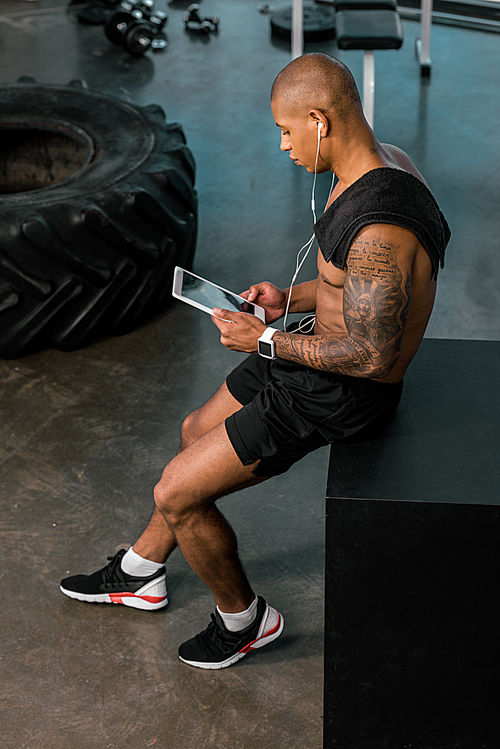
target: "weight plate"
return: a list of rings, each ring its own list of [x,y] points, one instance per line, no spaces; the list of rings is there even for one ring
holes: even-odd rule
[[[303,10],[303,29],[305,41],[319,41],[335,37],[335,15],[333,10],[319,5],[304,5]],[[277,37],[289,40],[291,39],[292,17],[292,7],[285,7],[274,12],[270,19],[272,33]]]

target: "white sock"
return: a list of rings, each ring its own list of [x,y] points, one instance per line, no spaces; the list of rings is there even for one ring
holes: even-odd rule
[[[152,575],[164,565],[144,558],[139,555],[130,547],[123,557],[121,563],[121,567],[124,572],[129,575],[141,577],[148,577]]]
[[[223,613],[217,605],[217,610],[221,617],[225,626],[229,631],[236,632],[241,630],[247,627],[254,622],[257,614],[257,596],[248,609],[242,612],[234,613]]]

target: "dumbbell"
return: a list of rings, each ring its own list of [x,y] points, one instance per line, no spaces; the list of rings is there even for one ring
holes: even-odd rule
[[[166,14],[162,14],[165,19],[158,18],[159,13],[146,21],[137,21],[130,26],[126,33],[123,41],[123,45],[126,51],[133,56],[141,56],[151,48],[154,51],[164,49],[168,44],[166,37],[161,31],[166,22],[166,18]]]
[[[200,4],[194,3],[188,7],[188,13],[183,18],[186,30],[191,31],[200,31],[206,33],[213,31],[217,32],[220,19],[216,16],[209,18],[203,18],[199,12]]]
[[[164,49],[168,44],[165,34],[161,32],[168,20],[166,13],[154,10],[154,0],[122,0],[119,10],[110,17],[105,25],[105,33],[108,39],[114,44],[121,45],[133,56],[141,56],[151,48],[155,50]]]
[[[122,44],[125,34],[132,24],[143,18],[143,13],[144,7],[143,3],[137,0],[122,0],[118,10],[109,17],[105,24],[104,31],[108,39],[114,44],[118,45]]]

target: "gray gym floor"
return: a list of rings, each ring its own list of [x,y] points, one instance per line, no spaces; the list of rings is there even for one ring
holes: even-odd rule
[[[278,641],[225,671],[203,672],[180,664],[176,646],[208,623],[213,599],[177,552],[168,564],[169,607],[151,614],[118,606],[88,605],[65,598],[58,590],[62,576],[99,569],[116,550],[133,542],[148,520],[152,507],[152,487],[177,447],[181,419],[210,396],[241,357],[222,348],[209,317],[179,302],[158,318],[125,337],[104,340],[72,354],[48,350],[18,360],[0,361],[1,644],[0,651],[0,746],[90,749],[198,749],[209,745],[221,749],[318,749],[322,742],[322,659],[324,503],[328,450],[321,450],[283,476],[220,502],[238,534],[242,558],[255,589],[284,614],[287,629]],[[73,9],[53,0],[24,1],[4,0],[0,6],[0,79],[7,83],[27,74],[49,84],[85,77],[90,87],[113,93],[127,88],[139,104],[159,103],[171,121],[181,121],[196,159],[200,224],[194,271],[236,291],[264,278],[286,286],[294,269],[296,252],[310,235],[310,176],[279,151],[279,135],[269,111],[269,89],[276,74],[289,60],[289,50],[270,39],[269,18],[257,11],[261,0],[205,0],[201,12],[221,15],[220,34],[203,39],[186,36],[182,22],[185,4],[169,6],[169,48],[165,53],[134,60],[107,42],[102,28],[77,24]],[[428,330],[429,337],[499,339],[500,166],[499,35],[443,26],[432,27],[432,79],[422,82],[413,50],[420,26],[406,20],[403,49],[376,53],[375,129],[381,140],[395,143],[407,151],[428,180],[453,230],[445,271],[441,272],[436,308]],[[362,53],[337,51],[334,41],[307,47],[332,53],[347,63],[361,84]],[[318,206],[327,196],[329,178],[318,179]],[[313,257],[302,273],[303,280],[314,275]]]

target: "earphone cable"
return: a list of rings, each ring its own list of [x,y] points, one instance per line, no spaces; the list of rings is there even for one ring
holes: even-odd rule
[[[292,294],[293,286],[304,263],[313,245],[315,238],[314,231],[312,236],[300,250],[297,254],[296,265],[296,269],[291,281],[288,293],[283,325],[283,330],[286,331],[287,323]],[[315,162],[314,175],[311,197],[311,208],[315,224],[317,221],[315,210],[315,191],[317,175],[317,168],[320,150],[321,132],[321,123],[318,123],[318,142]],[[335,174],[332,172],[332,181],[324,211],[327,207],[334,187],[335,178]],[[300,260],[301,254],[306,249],[304,256]],[[314,325],[314,316],[312,322]],[[299,324],[299,330],[301,329]]]

